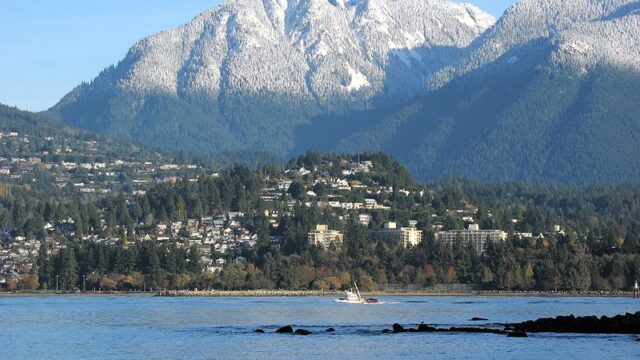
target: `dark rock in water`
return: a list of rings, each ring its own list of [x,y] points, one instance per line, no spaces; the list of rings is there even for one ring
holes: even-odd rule
[[[300,335],[305,336],[313,334],[309,331],[304,329],[297,329],[294,333],[294,335]]]
[[[488,319],[486,318],[476,317],[474,317],[469,320],[471,321],[488,321]]]
[[[331,328],[326,329],[325,332],[327,332],[331,333],[335,332],[335,329],[331,327]]]
[[[255,333],[264,333],[266,332],[262,329],[257,329],[256,328]]]
[[[518,330],[514,330],[516,331],[509,332],[506,337],[523,338],[527,338],[528,336],[526,332]]]
[[[392,327],[394,333],[404,332],[405,330],[403,326],[397,323],[394,323]]]
[[[577,317],[573,316],[559,316],[555,318],[544,318],[533,321],[529,321],[514,325],[515,329],[527,332],[575,333],[602,334],[640,334],[640,312],[633,314],[618,315],[611,318],[605,316],[598,318],[595,316]]]
[[[418,332],[432,332],[436,331],[436,328],[434,327],[432,327],[426,324],[420,324],[417,329]]]
[[[277,333],[289,333],[289,334],[293,333],[293,329],[292,326],[288,325],[280,328],[275,331]]]

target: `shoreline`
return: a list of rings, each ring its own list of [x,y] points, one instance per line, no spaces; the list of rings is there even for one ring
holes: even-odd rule
[[[125,297],[254,297],[325,297],[342,295],[342,291],[302,290],[298,291],[290,290],[241,290],[237,291],[215,290],[188,291],[184,290],[162,290],[164,291],[144,292],[137,291],[131,292],[118,291],[102,292],[68,292],[34,291],[0,292],[0,298],[23,297],[77,297],[81,296],[98,297],[120,296]],[[556,291],[548,292],[540,291],[469,291],[465,292],[405,291],[364,291],[362,296],[369,297],[489,297],[546,297],[550,298],[559,297],[589,298],[598,297],[608,297],[633,298],[633,291]]]
[[[626,297],[633,298],[633,291],[510,291],[488,290],[482,290],[480,291],[444,292],[416,291],[406,291],[378,292],[374,291],[370,292],[363,292],[363,295],[376,296],[414,296],[437,297],[444,297],[448,296],[455,297],[551,297],[572,297],[579,298],[602,297]]]
[[[105,292],[107,291],[99,292],[94,292],[90,291],[84,292],[62,292],[40,291],[33,291],[23,292],[19,291],[13,292],[4,292],[0,292],[0,298],[23,297],[107,297],[111,296],[130,297],[154,297],[158,292],[129,292],[121,291]]]
[[[362,291],[363,297],[390,297],[394,296],[401,297],[552,297],[572,297],[579,298],[602,297],[626,297],[633,298],[633,292],[629,291],[591,291],[555,292],[529,291],[525,292],[511,291],[479,291],[455,292],[411,291]],[[309,297],[338,296],[342,294],[342,291],[312,291],[266,290],[229,291],[214,290],[212,291],[161,291],[155,296],[166,297]]]

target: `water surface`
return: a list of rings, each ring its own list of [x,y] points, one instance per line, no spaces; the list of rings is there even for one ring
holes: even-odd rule
[[[407,326],[416,325],[422,322],[438,326],[485,325],[509,323],[560,315],[615,315],[640,310],[640,301],[628,298],[434,297],[382,297],[383,305],[353,305],[336,303],[330,297],[304,298],[176,298],[128,296],[46,297],[0,298],[3,317],[0,335],[0,358],[5,359],[129,359],[133,358],[156,359],[280,359],[285,358],[326,359],[393,359],[398,358],[439,359],[490,359],[501,358],[536,359],[565,358],[569,359],[640,358],[640,344],[633,335],[577,335],[531,334],[529,338],[512,338],[489,334],[381,334],[382,330],[397,322]],[[309,337],[273,334],[274,329],[287,324],[314,331]],[[471,317],[488,318],[482,322],[470,322]],[[330,334],[322,330],[333,326],[337,332]],[[267,334],[253,333],[256,328],[263,328]]]

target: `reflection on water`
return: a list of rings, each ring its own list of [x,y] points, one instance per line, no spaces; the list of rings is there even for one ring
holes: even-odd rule
[[[331,298],[199,298],[113,297],[36,297],[32,298],[0,298],[0,308],[4,311],[3,330],[0,334],[1,359],[50,358],[54,359],[189,358],[211,359],[242,358],[256,359],[307,358],[327,359],[350,358],[482,358],[486,359],[503,358],[538,359],[567,357],[584,359],[631,358],[637,354],[629,348],[640,349],[640,345],[633,336],[532,334],[531,338],[521,339],[489,334],[418,333],[383,334],[382,330],[397,322],[407,327],[415,327],[422,322],[440,327],[478,325],[472,318],[479,317],[489,319],[479,324],[501,324],[559,315],[613,315],[640,310],[640,301],[624,298],[535,298],[381,297],[385,304],[372,306],[335,303]],[[311,331],[312,336],[298,336],[275,334],[276,328],[288,324]],[[265,330],[264,334],[255,333],[256,328]],[[336,330],[332,333],[325,332],[330,327]]]

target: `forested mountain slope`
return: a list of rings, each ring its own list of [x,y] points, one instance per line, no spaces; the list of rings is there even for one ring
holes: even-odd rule
[[[343,141],[339,149],[383,148],[399,157],[416,174],[424,178],[434,178],[451,175],[462,175],[484,180],[518,179],[532,182],[589,183],[615,183],[637,181],[640,174],[640,153],[637,143],[640,132],[640,20],[637,3],[618,1],[537,1],[521,1],[509,10],[497,24],[473,45],[475,49],[459,64],[442,72],[432,79],[432,90],[412,105]]]

